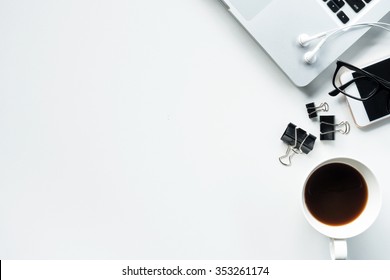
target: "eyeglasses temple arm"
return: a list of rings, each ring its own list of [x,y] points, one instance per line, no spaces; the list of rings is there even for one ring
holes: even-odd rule
[[[328,93],[331,96],[337,96],[340,92],[340,90],[344,90],[350,85],[360,78],[362,77],[356,77],[358,78],[354,78],[351,80],[342,85],[338,88],[336,88]]]
[[[384,79],[373,74],[370,74],[376,79],[382,83],[382,85],[390,89],[390,82]]]

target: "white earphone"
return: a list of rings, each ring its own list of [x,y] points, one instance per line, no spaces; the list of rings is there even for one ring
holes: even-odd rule
[[[309,46],[311,42],[316,40],[321,39],[313,49],[305,53],[303,58],[305,62],[310,65],[316,62],[318,52],[328,39],[340,32],[348,31],[353,28],[370,27],[375,27],[383,29],[390,32],[390,24],[381,22],[374,23],[358,23],[345,26],[333,29],[310,36],[304,33],[299,35],[297,39],[299,46],[304,47],[304,48]]]

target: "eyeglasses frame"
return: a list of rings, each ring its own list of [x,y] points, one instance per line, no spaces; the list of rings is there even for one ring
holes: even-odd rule
[[[336,63],[336,69],[333,76],[332,83],[335,89],[328,94],[335,96],[339,93],[341,93],[353,99],[360,101],[366,101],[374,96],[379,90],[381,86],[385,88],[390,92],[390,82],[384,79],[366,71],[344,61],[338,60]],[[363,78],[369,78],[375,81],[379,86],[370,94],[366,97],[359,98],[348,94],[343,90],[351,84],[357,80]],[[341,67],[343,66],[351,70],[356,72],[361,73],[366,76],[361,76],[354,78],[346,83],[340,86],[340,87],[336,85],[336,81],[337,75]]]

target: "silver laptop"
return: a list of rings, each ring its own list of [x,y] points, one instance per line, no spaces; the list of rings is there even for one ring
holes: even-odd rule
[[[312,35],[339,27],[362,22],[377,22],[390,11],[390,0],[299,0],[295,1],[291,0],[220,0],[230,12],[262,47],[296,86],[306,86],[312,81],[366,32],[370,28],[355,28],[338,36],[334,36],[326,41],[318,54],[318,58],[314,64],[308,64],[303,58],[305,53],[311,49],[308,47],[304,48],[297,43],[298,36],[303,33]],[[312,48],[319,41],[311,43]]]

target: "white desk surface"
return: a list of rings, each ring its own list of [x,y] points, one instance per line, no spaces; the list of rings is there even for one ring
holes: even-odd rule
[[[311,154],[295,156],[292,167],[283,167],[277,159],[286,151],[281,136],[288,123],[292,122],[319,137],[319,123],[308,119],[305,109],[305,103],[326,101],[337,120],[352,120],[343,97],[331,98],[326,94],[331,88],[332,66],[307,88],[296,88],[229,14],[217,0],[115,1],[74,0],[70,1],[0,1],[0,259],[329,259],[328,240],[307,223],[301,211],[300,198],[304,178],[316,164],[331,157],[346,156],[361,160],[373,170],[382,186],[383,204],[380,215],[371,228],[362,234],[349,240],[350,259],[390,259],[390,188],[389,165],[390,121],[363,130],[353,126],[349,135],[336,135],[336,140],[324,143],[318,140]],[[354,64],[389,53],[390,33],[371,31],[343,58]]]

